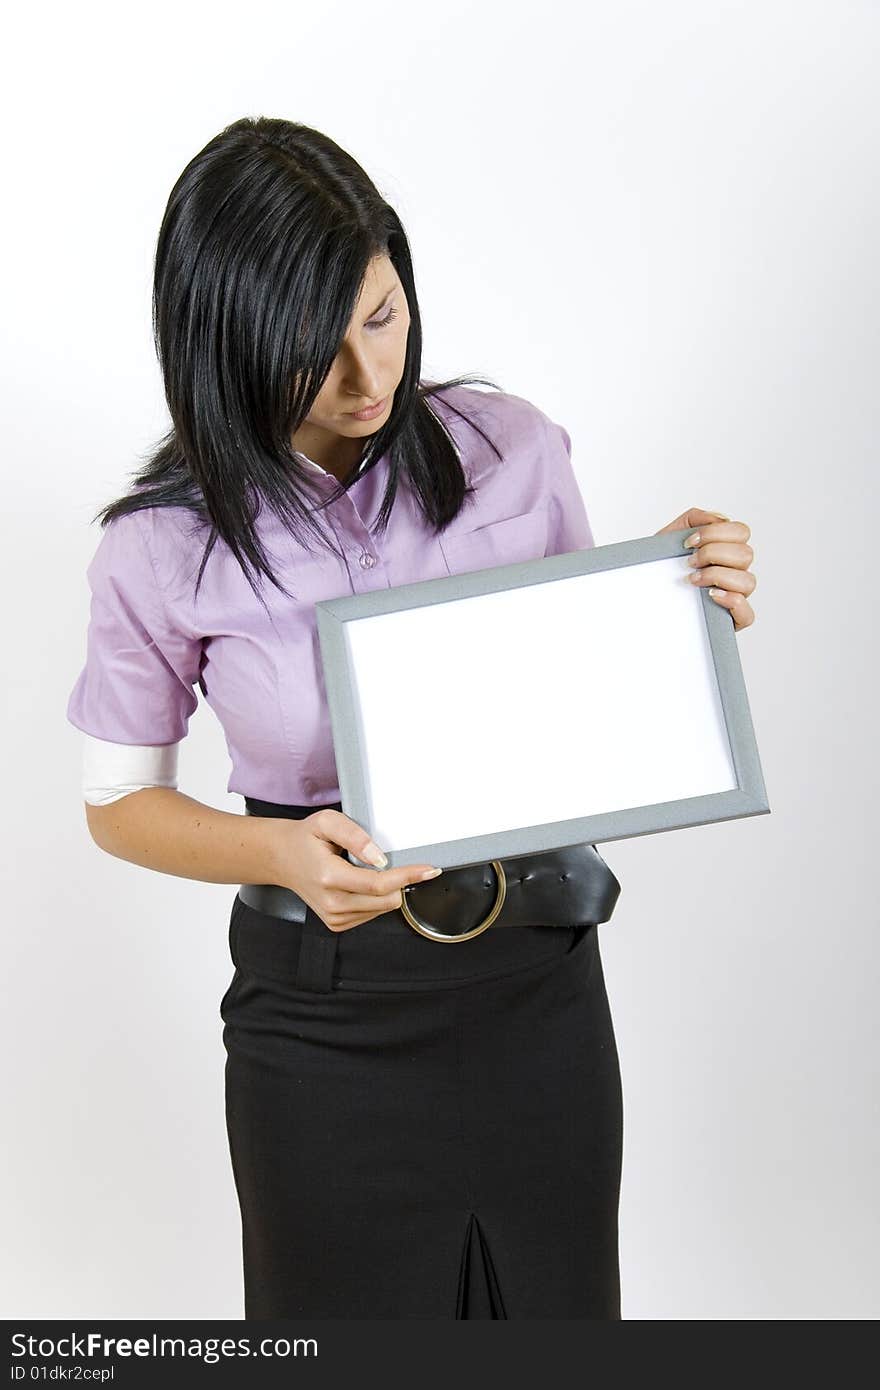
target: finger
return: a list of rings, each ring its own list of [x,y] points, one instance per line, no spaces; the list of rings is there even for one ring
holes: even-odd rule
[[[402,866],[384,870],[362,869],[349,864],[343,859],[334,859],[329,863],[320,882],[328,895],[336,894],[345,899],[338,910],[375,910],[376,900],[390,894],[399,893],[404,887],[438,875],[436,867],[426,863]]]
[[[367,831],[344,813],[329,808],[325,808],[309,819],[312,823],[312,832],[319,838],[330,844],[334,852],[338,857],[340,848],[348,850],[360,860],[381,866],[385,857],[381,849],[373,841]]]
[[[712,588],[707,591],[712,599],[720,606],[728,609],[733,617],[735,630],[739,630],[749,626],[754,622],[754,613],[745,596],[740,593],[734,593],[718,588]]]
[[[377,910],[374,904],[369,911],[356,914],[348,914],[332,917],[330,922],[324,922],[331,931],[338,932],[346,931],[372,920],[383,911],[381,907],[377,913]]]
[[[332,892],[325,897],[321,907],[328,925],[336,925],[349,923],[354,919],[358,921],[400,908],[402,904],[402,889],[379,896]]]
[[[331,931],[338,932],[343,932],[360,925],[366,920],[370,920],[362,915],[348,917],[343,920],[325,924]]]
[[[692,525],[699,525],[705,523],[711,523],[717,521],[726,522],[730,522],[731,518],[725,514],[716,511],[697,508],[690,508],[685,515],[686,519],[684,524],[687,526]]]
[[[710,565],[705,567],[694,569],[688,576],[691,583],[697,586],[701,585],[708,587],[713,585],[723,589],[750,595],[757,586],[757,578],[752,571],[733,569],[721,566]]]
[[[709,524],[719,521],[728,522],[732,519],[719,512],[705,510],[698,508],[690,508],[662,528],[655,534],[661,534],[677,530]]]
[[[748,569],[754,560],[755,554],[753,547],[749,544],[722,540],[704,542],[699,543],[693,550],[688,558],[689,564],[694,568],[714,564],[742,570]]]
[[[685,549],[708,541],[748,541],[752,533],[745,521],[710,521],[697,526],[684,540]]]
[[[331,929],[345,928],[373,918],[380,914],[402,908],[402,888],[378,896],[334,891],[325,894],[322,904],[322,917]]]
[[[740,544],[744,544],[749,541],[751,534],[750,529],[746,523],[737,521],[729,522],[716,522],[709,524],[703,524],[691,531],[684,538],[683,543],[684,549],[692,549],[698,546],[718,541]]]

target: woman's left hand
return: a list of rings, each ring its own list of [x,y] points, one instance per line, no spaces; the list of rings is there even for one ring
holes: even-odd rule
[[[733,521],[720,514],[692,507],[654,534],[659,534],[694,527],[693,534],[685,538],[684,545],[694,547],[690,563],[694,564],[694,573],[688,578],[697,586],[711,586],[708,591],[713,600],[730,611],[737,631],[753,624],[755,616],[747,597],[754,592],[757,581],[750,569],[754,556],[753,548],[748,544],[751,529],[743,522]]]

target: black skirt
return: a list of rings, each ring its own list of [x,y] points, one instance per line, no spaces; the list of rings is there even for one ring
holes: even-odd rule
[[[399,912],[333,933],[310,909],[303,925],[261,913],[234,897],[228,938],[235,972],[222,1001],[227,1132],[242,1221],[244,1316],[250,1318],[619,1319],[618,1210],[622,1155],[622,1082],[595,925],[493,927],[464,943],[436,943],[414,931]],[[311,815],[315,807],[289,807],[286,814]]]

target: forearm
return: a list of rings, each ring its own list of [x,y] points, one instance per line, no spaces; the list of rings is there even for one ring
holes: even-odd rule
[[[130,793],[107,805],[87,808],[89,830],[99,847],[118,858],[165,874],[213,883],[277,883],[281,834],[285,823],[274,819],[219,811],[172,788],[150,787]]]

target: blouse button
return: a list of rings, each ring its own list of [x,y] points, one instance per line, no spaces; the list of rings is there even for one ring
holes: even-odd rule
[[[362,551],[359,557],[359,562],[363,568],[371,568],[376,562],[375,557],[367,551]]]

